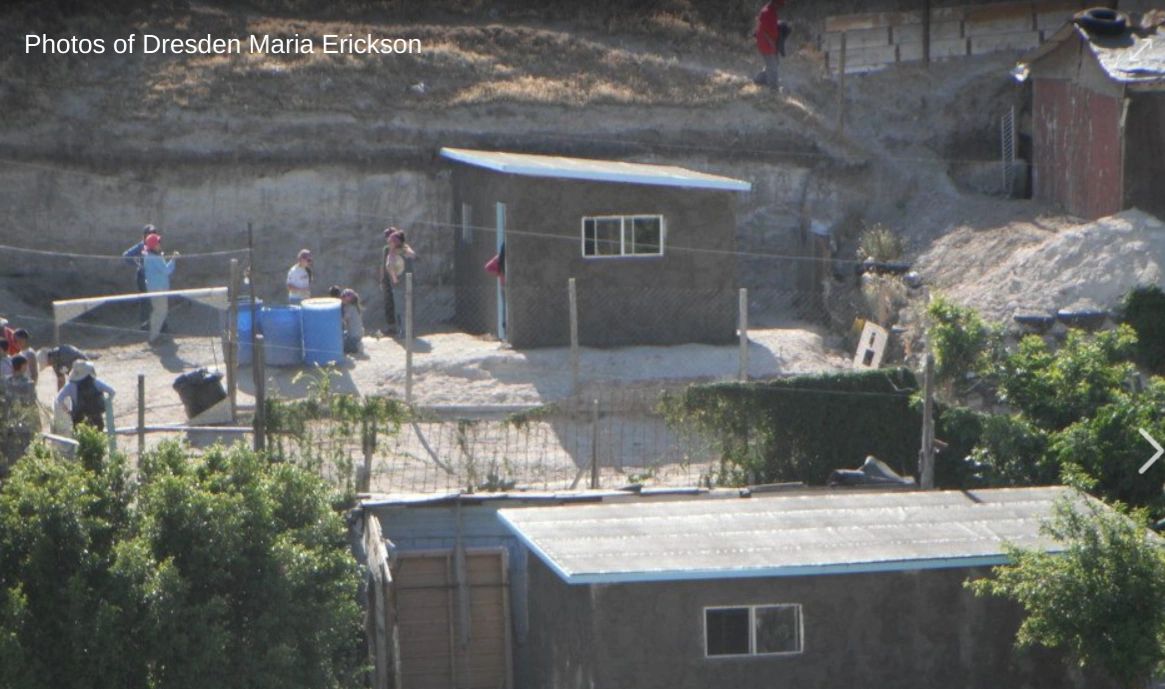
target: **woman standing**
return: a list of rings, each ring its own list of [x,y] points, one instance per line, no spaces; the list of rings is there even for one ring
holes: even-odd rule
[[[386,325],[383,332],[387,335],[394,335],[402,331],[403,303],[404,292],[402,282],[407,269],[406,261],[410,262],[417,256],[405,240],[404,232],[394,227],[384,230],[386,245],[383,250],[380,272],[380,278],[384,296],[384,310]]]
[[[292,265],[288,272],[286,281],[288,292],[288,300],[290,304],[297,304],[311,296],[311,283],[313,279],[312,269],[313,259],[310,249],[302,249],[298,254],[296,263]]]
[[[147,290],[151,292],[162,292],[171,290],[170,279],[175,267],[174,260],[180,254],[175,251],[168,262],[161,251],[162,235],[154,233],[147,236],[144,241],[142,260]],[[152,297],[151,302],[149,341],[154,342],[166,328],[166,321],[168,314],[168,297]]]

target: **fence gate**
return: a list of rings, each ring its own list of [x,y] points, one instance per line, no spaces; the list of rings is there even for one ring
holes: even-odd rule
[[[461,559],[452,550],[400,553],[394,578],[399,636],[401,689],[495,689],[512,687],[507,560],[504,548],[467,549]]]

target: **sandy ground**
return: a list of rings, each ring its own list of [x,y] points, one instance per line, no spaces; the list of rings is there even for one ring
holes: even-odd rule
[[[601,484],[695,485],[707,481],[718,460],[715,452],[704,440],[674,431],[654,410],[660,390],[690,382],[735,379],[739,369],[739,345],[689,345],[580,350],[580,394],[573,397],[569,347],[520,351],[501,346],[496,340],[459,333],[439,333],[416,338],[413,395],[424,416],[417,423],[406,425],[397,437],[384,440],[374,459],[371,487],[375,492],[434,492],[507,487],[552,490],[587,484],[592,460],[600,465]],[[184,424],[187,415],[172,385],[178,375],[202,366],[222,366],[222,353],[215,337],[179,337],[157,346],[124,344],[91,351],[99,377],[119,391],[114,401],[115,426],[129,430],[137,426],[137,376],[145,375],[146,427]],[[849,358],[827,347],[826,335],[811,326],[750,330],[749,373],[753,379],[849,369]],[[332,379],[332,390],[369,395],[404,396],[406,352],[399,340],[368,337],[363,355],[348,358]],[[267,393],[287,398],[304,397],[312,378],[301,368],[268,368]],[[505,414],[552,402],[566,403],[562,412],[519,426],[505,421]],[[239,375],[239,406],[245,411],[254,407],[252,369],[244,366]],[[37,386],[41,402],[50,402],[56,388],[49,374]],[[179,432],[150,433],[146,445],[181,436]],[[121,435],[120,446],[133,453],[137,447],[132,435]],[[356,443],[346,451],[359,463],[359,449]],[[598,401],[598,411],[591,412],[592,399]]]
[[[1027,222],[1017,222],[989,229],[961,228],[939,239],[914,265],[934,291],[942,292],[959,303],[976,308],[988,320],[1008,323],[1015,314],[1053,315],[1058,310],[1113,310],[1133,287],[1165,284],[1165,226],[1161,221],[1136,209],[1091,222],[1074,224],[1062,218],[1048,218]]]
[[[573,392],[569,348],[518,350],[503,347],[495,340],[459,333],[441,333],[415,339],[413,391],[415,404],[424,407],[513,407],[534,406],[566,398]],[[136,426],[138,373],[146,376],[147,425],[182,423],[186,414],[172,385],[176,376],[199,367],[223,367],[221,347],[215,337],[180,337],[150,348],[145,342],[93,350],[98,376],[119,391],[113,407],[118,426]],[[587,388],[650,382],[675,383],[736,378],[739,365],[739,347],[690,344],[670,347],[582,348],[580,352],[580,381]],[[846,357],[828,348],[822,332],[808,326],[750,331],[749,377],[759,378],[844,369],[850,367]],[[368,337],[363,354],[349,357],[332,381],[333,390],[368,395],[404,396],[406,351],[401,340]],[[268,368],[268,393],[288,398],[304,397],[310,380],[302,368]],[[239,376],[239,406],[253,406],[252,368],[242,367]],[[41,402],[50,402],[55,388],[51,374],[42,377],[38,389]]]

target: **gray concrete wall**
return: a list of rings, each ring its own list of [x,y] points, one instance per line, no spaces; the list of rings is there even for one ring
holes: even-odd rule
[[[1099,688],[1113,685],[1077,673],[1056,653],[1037,649],[1020,654],[1012,646],[1021,611],[1007,600],[976,598],[962,586],[968,577],[986,572],[963,569],[814,577],[582,586],[568,586],[531,554],[529,565],[530,638],[530,686],[564,689],[621,686],[642,689],[774,689],[884,687],[899,689]],[[804,651],[799,655],[705,658],[703,607],[801,603],[804,629]]]
[[[479,170],[459,169],[455,176],[454,207],[468,199],[476,216],[478,206],[490,215],[483,224],[493,224],[494,202],[507,203],[507,304],[509,341],[516,347],[569,345],[569,309],[567,279],[574,276],[577,285],[580,341],[585,346],[607,346],[729,341],[734,335],[736,318],[735,193],[636,185],[509,176]],[[581,246],[581,221],[584,216],[662,214],[666,223],[665,255],[609,258],[584,258]],[[493,254],[494,234],[483,231],[472,244],[458,247],[458,315],[466,305],[463,328],[492,328],[494,283],[480,267]],[[470,313],[474,306],[485,315]]]

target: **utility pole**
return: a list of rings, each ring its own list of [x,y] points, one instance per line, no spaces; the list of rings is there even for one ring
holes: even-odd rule
[[[924,380],[924,401],[922,431],[922,441],[919,462],[919,485],[924,490],[932,490],[934,486],[934,429],[933,406],[934,382],[934,359],[933,354],[928,353],[926,357]]]

